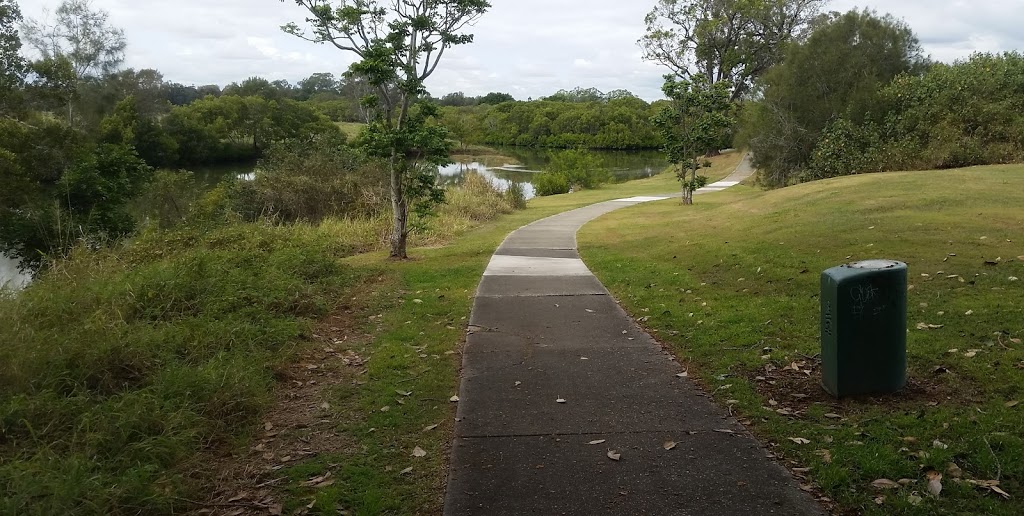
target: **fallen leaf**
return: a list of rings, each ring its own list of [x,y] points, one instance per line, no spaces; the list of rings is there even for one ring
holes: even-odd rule
[[[274,504],[268,507],[268,511],[271,516],[281,516],[283,513],[283,504]]]
[[[832,461],[832,456],[830,450],[825,449],[821,450],[817,450],[816,453],[820,455],[822,459],[826,464],[830,464]]]
[[[459,402],[460,400],[459,396],[455,395],[454,395],[448,400],[451,402]]]
[[[937,471],[932,470],[927,472],[928,486],[928,490],[931,495],[935,497],[939,496],[943,487],[941,482],[943,475]]]
[[[412,452],[411,456],[418,457],[423,457],[427,455],[427,452],[417,445]]]
[[[431,431],[435,429],[440,425],[438,424],[427,425],[422,431],[424,432],[428,432]]]
[[[940,329],[944,327],[944,325],[929,324],[927,323],[922,322],[917,324],[917,329],[922,330],[936,329]]]
[[[619,453],[615,450],[611,450],[607,452],[607,457],[611,459],[611,460],[618,461],[620,460],[621,454]]]
[[[683,378],[688,377],[688,372],[684,371],[684,372],[676,374],[677,377]]]
[[[326,402],[325,402],[320,405],[320,408],[326,410],[331,408],[330,404]]]
[[[595,311],[590,309],[586,309],[584,310],[588,313],[595,313]]]
[[[409,466],[411,467],[406,468],[399,472],[400,475],[405,475],[410,473],[413,471],[413,467]]]
[[[954,478],[961,478],[963,474],[962,470],[954,463],[949,463],[946,470],[949,475]]]
[[[895,489],[899,487],[898,483],[889,479],[881,478],[871,482],[872,487],[879,489]]]
[[[589,442],[588,441],[588,445],[595,445],[604,443],[607,441],[604,439],[600,439],[598,440],[593,440]]]
[[[883,505],[885,500],[885,496],[878,496],[874,498],[874,502],[878,505]]]
[[[1008,408],[1012,408],[1018,406],[1020,402],[1018,400],[1015,400],[1007,402],[1006,401],[1005,406]]]
[[[413,392],[409,391],[396,390],[395,392],[400,395],[406,397],[411,396]]]
[[[670,450],[674,449],[677,445],[677,443],[673,441],[668,441],[663,444],[663,448],[666,450]]]
[[[558,398],[557,400],[556,398],[556,403],[564,404],[568,401],[562,398]]]
[[[1010,495],[997,486],[990,486],[990,489],[994,492],[1002,496],[1006,499],[1010,499],[1011,497]]]
[[[736,433],[732,430],[726,429],[716,429],[714,430],[715,432],[731,434],[735,434]]]
[[[799,445],[803,445],[808,444],[812,441],[801,437],[790,437],[789,440]]]
[[[385,407],[381,407],[380,410],[382,412],[386,412],[390,411],[390,406],[383,406]]]
[[[904,487],[915,483],[914,479],[907,478],[903,478],[897,481],[897,482],[900,486],[904,486]]]
[[[919,495],[913,493],[908,496],[908,502],[912,505],[916,506],[920,504],[923,500]]]
[[[832,413],[828,413],[824,414],[824,417],[832,419],[842,419],[842,416],[838,414]]]
[[[806,467],[794,467],[796,468],[792,468],[792,471],[796,473],[802,474],[810,472],[812,468]]]
[[[969,310],[964,314],[968,316],[973,315],[973,310]]]
[[[976,351],[970,351],[966,353],[964,353],[964,357],[969,358],[973,358],[978,355]]]
[[[1022,340],[1018,338],[1011,338],[1010,341],[1011,343],[1016,344],[1022,344]]]
[[[937,439],[932,442],[934,448],[943,449],[948,449],[948,444],[944,443],[941,441]]]
[[[273,424],[269,422],[266,422],[264,426],[265,431],[269,431],[273,429]]]

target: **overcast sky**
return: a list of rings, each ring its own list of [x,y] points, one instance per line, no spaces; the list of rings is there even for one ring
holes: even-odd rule
[[[649,100],[660,97],[662,68],[642,61],[635,41],[644,33],[643,19],[656,0],[491,0],[492,8],[473,29],[476,43],[450,51],[427,86],[436,97],[457,90],[476,96],[492,91],[505,91],[520,99],[549,95],[562,88],[595,87],[604,91],[623,88]],[[315,72],[343,73],[352,58],[336,50],[299,40],[280,31],[281,24],[304,21],[303,10],[290,0],[93,0],[95,6],[110,11],[112,23],[124,29],[128,40],[126,66],[137,68],[157,68],[169,80],[189,84],[226,84],[252,76],[297,81]],[[927,53],[937,60],[949,61],[968,56],[973,52],[1024,49],[1024,0],[832,0],[828,10],[845,11],[855,7],[869,7],[904,18],[918,34]],[[55,9],[60,0],[18,0],[26,17],[41,18],[44,8]]]

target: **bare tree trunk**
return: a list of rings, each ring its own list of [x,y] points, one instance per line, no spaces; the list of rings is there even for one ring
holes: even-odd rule
[[[390,240],[391,248],[390,257],[396,259],[407,259],[407,244],[408,204],[402,186],[402,164],[398,163],[398,157],[393,155],[390,165],[391,171],[391,190],[393,221],[393,230]]]

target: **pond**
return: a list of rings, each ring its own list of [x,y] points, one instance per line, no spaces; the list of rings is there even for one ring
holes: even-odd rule
[[[512,181],[523,183],[528,199],[535,196],[532,180],[536,173],[544,171],[550,163],[552,154],[559,151],[555,150],[521,147],[496,147],[498,154],[512,158],[519,163],[515,165],[499,164],[491,160],[490,166],[478,161],[449,165],[439,169],[443,184],[458,184],[468,172],[479,172],[503,190]],[[618,182],[649,177],[658,174],[669,165],[662,153],[655,150],[644,150],[640,151],[592,151],[612,174],[613,180]]]
[[[31,277],[20,270],[18,265],[18,261],[0,253],[0,290],[6,289],[19,290],[25,287],[31,281]]]

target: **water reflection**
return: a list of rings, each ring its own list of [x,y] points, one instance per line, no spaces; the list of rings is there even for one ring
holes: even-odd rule
[[[445,185],[456,185],[461,183],[466,173],[470,171],[478,172],[504,190],[511,181],[522,182],[528,198],[535,197],[535,189],[531,183],[537,171],[545,171],[550,163],[552,155],[559,150],[555,150],[521,147],[497,147],[495,152],[519,162],[511,167],[507,164],[498,165],[493,162],[489,165],[477,161],[458,163],[439,168],[441,183]],[[652,150],[643,151],[591,151],[600,159],[603,166],[612,173],[613,181],[618,182],[649,177],[660,173],[669,165],[661,152]]]
[[[468,172],[476,172],[489,180],[502,191],[506,190],[512,182],[518,182],[523,184],[526,199],[530,199],[536,196],[534,187],[531,183],[532,177],[534,173],[509,170],[500,170],[496,168],[492,168],[478,162],[457,163],[446,166],[439,167],[440,182],[441,186],[452,186],[461,184]]]
[[[19,267],[19,262],[5,255],[0,254],[0,290],[5,289],[20,290],[27,286],[31,281],[31,276],[21,271]]]

